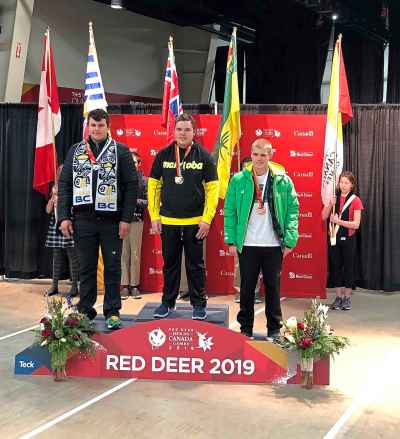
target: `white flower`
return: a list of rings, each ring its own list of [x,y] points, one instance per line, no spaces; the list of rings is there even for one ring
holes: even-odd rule
[[[329,308],[329,306],[323,305],[321,302],[318,306],[317,310],[318,314],[323,314],[324,318],[326,319]]]
[[[47,340],[45,340],[39,345],[42,346],[42,347],[46,345],[47,345]]]
[[[285,325],[288,329],[293,330],[297,328],[297,318],[293,316],[286,321]]]
[[[64,343],[66,342],[66,339],[64,337],[59,340]]]

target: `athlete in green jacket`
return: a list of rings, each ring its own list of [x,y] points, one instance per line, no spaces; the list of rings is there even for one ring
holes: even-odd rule
[[[268,333],[268,337],[275,338],[279,335],[280,323],[282,317],[280,305],[280,275],[283,257],[287,256],[296,245],[298,238],[298,216],[299,206],[296,191],[290,178],[286,175],[283,167],[270,161],[273,154],[271,143],[265,139],[258,139],[253,143],[251,157],[253,163],[235,175],[229,184],[224,207],[224,242],[229,245],[230,254],[238,254],[241,277],[240,308],[238,318],[242,333],[251,337],[254,323],[254,292],[258,275],[261,269],[266,290],[266,310]]]

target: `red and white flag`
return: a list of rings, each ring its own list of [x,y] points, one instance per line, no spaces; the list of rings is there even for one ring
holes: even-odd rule
[[[55,181],[55,177],[57,165],[57,159],[55,147],[55,137],[60,130],[61,124],[61,116],[57,88],[56,74],[55,70],[52,50],[50,46],[49,31],[47,31],[44,40],[44,50],[40,85],[36,142],[33,185],[33,189],[42,193],[48,196],[49,183]]]
[[[178,78],[173,50],[172,36],[168,44],[169,52],[166,69],[164,85],[164,90],[162,108],[162,126],[167,128],[167,142],[170,143],[174,138],[175,119],[183,112],[182,104],[180,98],[179,91]]]
[[[341,43],[342,37],[340,34],[335,47],[333,58],[329,97],[327,111],[327,117],[325,137],[324,157],[322,173],[321,194],[323,204],[327,207],[335,193],[335,189],[338,183],[339,176],[343,169],[343,163],[344,159],[343,150],[343,134],[342,125],[346,124],[353,117],[344,62]]]

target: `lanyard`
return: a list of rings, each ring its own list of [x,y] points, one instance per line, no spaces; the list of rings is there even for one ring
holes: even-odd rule
[[[186,157],[187,157],[191,150],[191,145],[186,148],[183,160],[181,165],[179,149],[181,148],[176,144],[175,145],[175,149],[176,167],[176,171],[177,177],[181,177],[181,167],[185,161]]]
[[[256,197],[258,202],[258,206],[261,210],[264,206],[264,204],[261,190],[259,185],[257,181],[257,177],[253,167],[252,171],[252,175],[256,193]],[[263,189],[265,194],[267,181],[268,179],[268,175],[267,177]]]
[[[95,157],[93,152],[90,147],[88,140],[86,140],[85,143],[86,152],[87,152],[89,159],[92,165],[94,170],[98,170],[99,168],[98,162]],[[111,143],[111,139],[109,138],[108,138],[103,148],[100,152],[97,158],[98,160],[104,151],[109,145]]]

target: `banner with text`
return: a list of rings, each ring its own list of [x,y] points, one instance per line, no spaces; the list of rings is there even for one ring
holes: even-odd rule
[[[246,115],[241,117],[243,135],[240,141],[240,154],[234,157],[232,171],[236,172],[238,168],[238,160],[250,156],[251,145],[254,140],[263,137],[270,140],[275,150],[273,160],[283,165],[294,182],[299,198],[300,208],[298,245],[285,260],[283,265],[281,287],[282,295],[289,297],[326,297],[326,229],[321,217],[322,204],[320,198],[320,190],[325,124],[326,116],[318,115],[287,114],[289,115]],[[166,130],[161,128],[161,115],[111,115],[111,127],[112,135],[116,140],[128,145],[131,150],[139,153],[142,159],[142,169],[145,175],[149,174],[156,153],[166,145]],[[211,294],[233,294],[234,270],[234,261],[223,241],[223,202],[220,202],[206,245],[207,292]],[[146,216],[143,234],[141,278],[142,291],[161,292],[163,283],[162,276],[162,260],[160,236],[152,235],[148,216]],[[196,140],[211,152],[214,145],[219,125],[220,115],[196,115]]]

